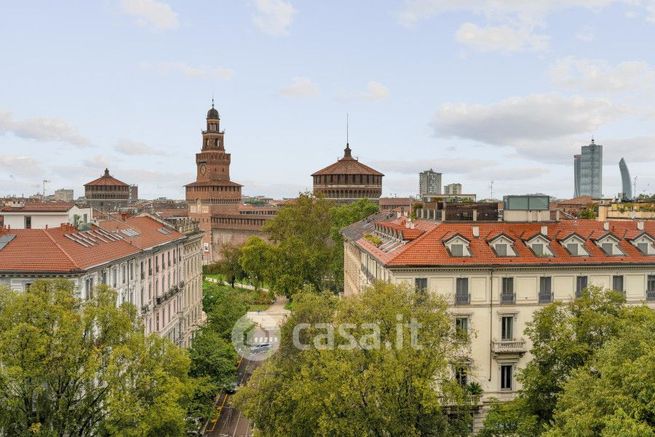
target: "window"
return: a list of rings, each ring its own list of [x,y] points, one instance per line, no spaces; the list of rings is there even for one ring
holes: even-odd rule
[[[647,280],[647,300],[655,300],[655,275],[648,275]]]
[[[583,291],[587,288],[588,282],[588,277],[586,276],[578,276],[576,279],[576,297],[581,297]]]
[[[648,255],[649,253],[649,243],[645,242],[639,242],[641,243],[637,243],[637,248],[644,254]]]
[[[421,293],[425,293],[427,290],[428,285],[427,278],[415,278],[415,287],[416,291]]]
[[[468,304],[470,299],[469,300],[468,283],[468,278],[456,278],[456,304]]]
[[[513,341],[513,326],[514,316],[503,316],[501,319],[501,341]]]
[[[536,243],[531,246],[531,247],[533,251],[536,256],[544,256],[544,245],[541,243]]]
[[[126,266],[124,263],[122,266],[122,283],[125,284],[127,276],[126,271]]]
[[[27,229],[31,229],[31,216],[25,216],[24,219],[24,228]]]
[[[468,323],[469,321],[468,317],[456,317],[455,320],[455,328],[456,336],[459,338],[463,339],[467,339],[468,337]]]
[[[501,365],[500,369],[501,371],[501,390],[508,390],[508,391],[513,389],[513,383],[512,379],[513,373],[513,365]]]
[[[114,287],[114,289],[117,285],[117,269],[114,267],[112,270],[112,287]]]
[[[566,244],[566,247],[569,253],[574,256],[578,256],[579,252],[578,250],[579,246],[577,243],[569,243],[571,244]]]
[[[464,256],[464,245],[462,244],[452,244],[450,247],[451,253],[453,256],[457,256],[459,257]]]
[[[93,278],[87,278],[85,281],[85,290],[86,294],[89,299],[93,297]]]
[[[455,369],[455,378],[459,385],[464,387],[464,386],[468,385],[468,374],[467,369],[463,366],[457,366]]]
[[[514,303],[515,300],[513,286],[513,278],[509,277],[502,278],[502,280],[501,303],[510,304]]]
[[[613,290],[618,291],[623,293],[625,291],[624,288],[624,277],[621,275],[614,275],[612,279],[612,286]]]
[[[608,255],[613,255],[613,251],[614,245],[613,243],[609,243],[605,242],[607,243],[602,243],[601,246],[602,250]]]
[[[552,302],[552,277],[541,277],[540,280],[539,299],[539,303],[548,303]]]
[[[497,256],[503,256],[503,257],[507,256],[508,252],[507,248],[507,244],[501,243],[499,243],[494,246]]]

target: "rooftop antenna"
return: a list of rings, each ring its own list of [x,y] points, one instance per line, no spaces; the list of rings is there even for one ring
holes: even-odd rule
[[[349,115],[347,112],[346,121],[346,133],[347,145],[349,145]]]
[[[45,199],[46,185],[46,184],[52,182],[49,180],[44,179],[42,182],[42,194]]]
[[[490,199],[493,199],[493,186],[494,182],[493,179],[490,183],[489,188],[490,186]]]
[[[636,198],[637,196],[637,176],[635,176],[633,180],[633,198]]]

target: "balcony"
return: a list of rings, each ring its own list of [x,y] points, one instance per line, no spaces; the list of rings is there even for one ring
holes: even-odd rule
[[[170,288],[167,292],[162,295],[157,297],[156,300],[156,305],[154,306],[158,306],[160,305],[177,294],[182,291],[183,284],[183,282],[179,285],[182,285],[182,287],[176,285]]]
[[[470,293],[465,293],[458,292],[455,296],[455,305],[469,305],[470,303]]]
[[[147,305],[143,305],[141,308],[141,314],[143,315],[147,314],[150,310],[150,306],[148,303]]]
[[[539,304],[545,304],[552,303],[553,299],[553,293],[551,292],[540,292],[539,295]]]
[[[496,354],[522,354],[527,352],[525,340],[522,339],[518,340],[510,340],[492,341],[492,351]]]
[[[504,305],[510,305],[515,304],[516,296],[514,292],[502,292],[500,296],[500,303]]]
[[[655,301],[655,290],[647,290],[646,293],[646,297],[648,301]]]

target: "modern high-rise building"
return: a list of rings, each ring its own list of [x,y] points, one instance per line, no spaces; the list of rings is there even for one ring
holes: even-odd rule
[[[595,144],[593,137],[589,146],[582,146],[580,155],[574,155],[574,197],[586,196],[590,196],[595,199],[602,198],[602,168],[603,162],[602,153],[602,145]]]
[[[421,197],[426,196],[437,195],[441,194],[441,186],[442,174],[430,169],[419,173],[419,193]]]
[[[458,183],[452,183],[444,186],[444,194],[451,195],[458,195],[462,194],[462,184]]]
[[[632,190],[631,179],[629,171],[626,163],[624,159],[625,158],[621,158],[619,164],[620,174],[621,172],[622,187],[621,200],[632,200],[633,196]]]

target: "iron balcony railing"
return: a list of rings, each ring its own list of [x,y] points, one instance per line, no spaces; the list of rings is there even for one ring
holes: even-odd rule
[[[646,294],[647,300],[652,301],[650,300],[655,300],[655,290],[647,290]]]
[[[514,304],[515,302],[515,297],[516,297],[514,292],[502,292],[501,295],[501,304]]]
[[[539,303],[542,304],[551,303],[553,300],[553,293],[551,292],[540,292],[539,295]]]
[[[470,304],[470,293],[457,292],[455,296],[455,304],[458,305],[466,305]]]

